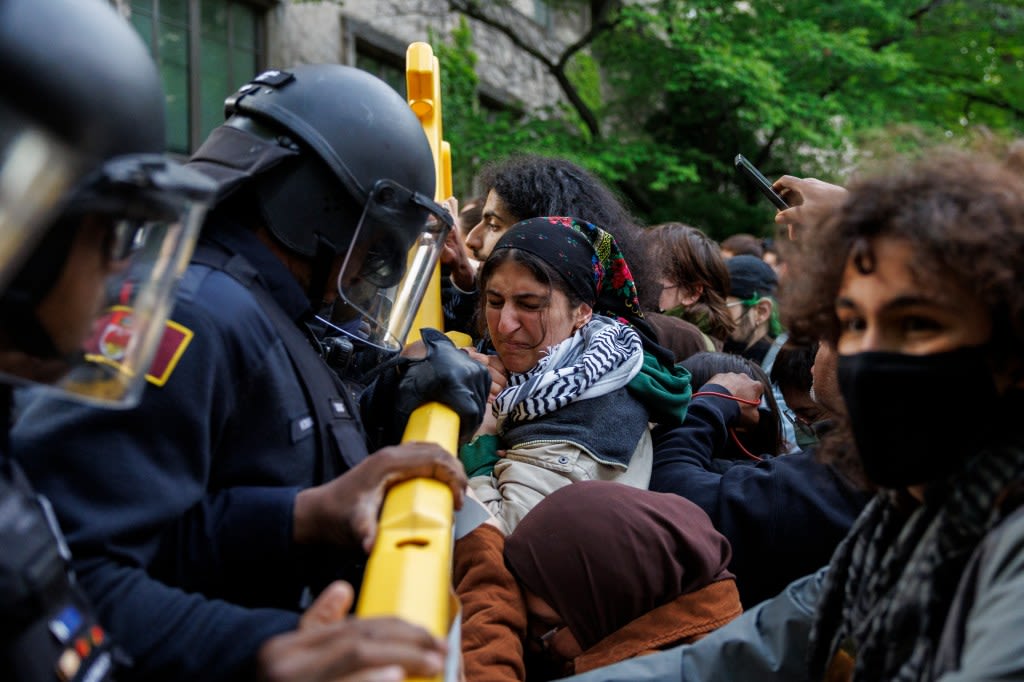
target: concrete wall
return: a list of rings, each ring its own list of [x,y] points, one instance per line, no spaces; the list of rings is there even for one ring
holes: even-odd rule
[[[342,6],[334,2],[307,2],[297,3],[285,2],[270,10],[267,17],[267,66],[284,68],[295,64],[345,62],[344,56],[342,26]]]
[[[275,66],[322,61],[354,62],[355,40],[368,42],[377,48],[404,58],[404,47],[415,41],[428,41],[430,33],[444,39],[458,23],[460,14],[449,11],[447,0],[346,0],[340,4],[331,0],[297,2],[286,0],[270,12],[268,23],[268,63]],[[470,21],[476,51],[479,57],[477,68],[485,92],[512,105],[530,109],[550,105],[563,100],[557,84],[540,62],[521,51],[506,36],[478,22]],[[554,15],[549,28],[534,22],[534,0],[514,0],[510,8],[493,2],[488,9],[505,22],[516,27],[516,35],[554,57],[586,29],[586,17],[578,15]]]

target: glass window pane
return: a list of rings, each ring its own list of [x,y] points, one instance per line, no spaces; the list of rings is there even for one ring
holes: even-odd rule
[[[186,153],[190,150],[189,139],[189,114],[188,61],[189,45],[187,19],[187,7],[183,0],[161,0],[159,7],[158,62],[166,94],[168,148],[173,152]]]
[[[131,14],[131,22],[139,34],[149,50],[152,51],[152,15],[147,11],[133,7]]]
[[[231,21],[232,45],[236,48],[248,48],[254,50],[257,44],[257,26],[256,13],[253,8],[234,2],[231,6]]]
[[[189,150],[188,85],[187,57],[188,53],[187,12],[186,0],[131,0],[131,19],[133,25],[151,51],[160,71],[165,95],[167,141],[169,150],[186,154]],[[156,42],[153,35],[154,15],[158,15]]]
[[[215,127],[224,122],[223,107],[224,99],[256,74],[258,69],[258,58],[255,52],[257,23],[257,12],[253,7],[239,3],[228,3],[223,0],[203,0],[202,23],[201,64],[199,73],[201,134],[202,139]]]
[[[200,137],[204,139],[212,129],[224,122],[223,107],[224,99],[235,90],[229,79],[228,46],[223,38],[219,40],[204,36],[201,42],[200,97],[200,112],[201,126]]]
[[[159,13],[161,21],[175,22],[182,27],[188,24],[188,0],[158,0],[159,4]]]
[[[190,120],[197,113],[200,124],[199,139],[203,139],[215,127],[223,122],[223,101],[231,93],[254,76],[263,65],[259,51],[263,9],[237,0],[198,0],[198,16],[190,16],[189,9],[192,0],[130,0],[132,22],[139,34],[155,53],[166,95],[168,150],[185,154],[191,151]],[[199,64],[190,64],[190,37],[197,28],[200,36]],[[198,90],[198,101],[190,101],[190,76]]]
[[[201,31],[204,36],[209,35],[221,39],[226,39],[227,35],[228,15],[228,10],[224,0],[204,0],[201,4]]]
[[[160,70],[165,90],[167,124],[168,150],[181,153],[189,153],[188,95],[187,74],[181,69],[161,66]]]
[[[259,65],[257,56],[254,52],[240,49],[236,47],[232,52],[231,66],[233,82],[232,90],[236,89],[250,80],[259,72]]]
[[[357,50],[356,57],[356,67],[372,74],[384,81],[404,97],[406,96],[406,74],[404,69],[396,65],[377,58],[369,54]]]

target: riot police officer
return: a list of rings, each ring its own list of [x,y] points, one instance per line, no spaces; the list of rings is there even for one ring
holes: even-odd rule
[[[40,399],[27,406],[13,439],[16,451],[46,452],[48,467],[25,465],[65,520],[80,579],[106,624],[134,659],[138,679],[251,679],[260,650],[272,636],[296,628],[299,608],[344,566],[358,563],[373,540],[378,506],[387,486],[403,478],[431,475],[450,485],[459,500],[466,479],[458,463],[438,446],[420,443],[384,448],[370,456],[357,405],[316,351],[319,342],[310,332],[317,311],[333,309],[330,323],[356,343],[385,354],[397,351],[406,323],[399,318],[415,309],[394,296],[414,240],[423,254],[440,248],[448,215],[433,201],[434,169],[427,139],[405,100],[374,76],[340,65],[309,65],[261,74],[227,100],[227,122],[214,131],[188,164],[219,181],[218,197],[183,279],[139,406],[119,416],[116,433],[106,413]],[[393,379],[405,368],[416,381],[391,381],[406,403],[417,396],[442,397],[458,411],[468,432],[479,423],[489,382],[486,371],[448,343],[433,340],[427,357],[388,373]],[[78,465],[70,482],[52,473],[54,465],[71,466],[74,452],[104,453]],[[394,396],[378,390],[371,411],[387,410],[393,432]],[[422,658],[407,665],[410,673],[425,674]]]
[[[204,205],[216,186],[208,178],[161,157],[164,145],[163,94],[155,67],[134,31],[105,3],[77,0],[3,0],[0,5],[0,406],[5,421],[0,456],[0,678],[11,680],[105,680],[126,662],[97,618],[69,568],[69,554],[48,501],[34,491],[7,448],[6,423],[10,420],[13,386],[42,382],[51,391],[93,402],[125,404],[138,397],[145,366],[161,338],[171,288],[195,242]]]

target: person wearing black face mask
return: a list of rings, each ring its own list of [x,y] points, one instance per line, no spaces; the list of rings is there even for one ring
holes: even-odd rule
[[[880,490],[836,555],[823,584],[809,650],[812,674],[850,666],[853,679],[931,679],[956,668],[966,677],[1014,676],[1004,664],[1012,659],[1020,676],[1021,649],[998,637],[963,637],[998,621],[1009,632],[1015,628],[991,602],[1011,603],[1020,574],[1008,559],[1017,554],[1024,527],[1013,492],[1024,475],[1024,433],[1013,416],[1022,407],[1021,298],[1019,286],[1024,269],[1024,197],[1019,179],[994,163],[967,157],[938,158],[906,171],[856,187],[838,215],[807,243],[819,255],[819,267],[808,262],[805,277],[819,276],[818,286],[832,294],[834,314],[825,330],[809,321],[823,294],[810,292],[809,279],[792,293],[793,330],[814,329],[833,342],[838,355],[838,377],[859,462],[867,479]]]
[[[1024,291],[1024,179],[1008,165],[982,155],[946,151],[854,183],[847,194],[829,193],[843,203],[808,212],[831,215],[815,226],[803,225],[800,253],[790,273],[782,303],[787,327],[798,338],[819,337],[836,349],[839,385],[848,412],[832,434],[847,434],[858,455],[851,460],[877,491],[825,569],[790,585],[786,590],[695,645],[649,657],[641,667],[608,669],[578,680],[702,679],[706,676],[749,679],[914,680],[1020,679],[1024,676],[1023,611],[1018,607],[1024,594],[1024,440]],[[816,182],[785,177],[775,184],[793,205],[810,199]]]

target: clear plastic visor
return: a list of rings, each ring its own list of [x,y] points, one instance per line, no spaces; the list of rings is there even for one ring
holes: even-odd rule
[[[20,114],[0,103],[0,292],[5,287],[37,243],[75,182],[82,166],[79,157],[53,136],[25,120]]]
[[[374,187],[367,202],[338,278],[339,299],[335,302],[329,322],[337,329],[360,341],[390,352],[400,350],[407,336],[453,221],[446,209],[432,200],[388,180],[381,180]]]
[[[54,379],[46,377],[45,389],[86,402],[111,407],[131,407],[138,401],[146,381],[162,386],[191,339],[192,331],[168,320],[175,285],[188,265],[214,184],[211,180],[172,161],[157,156],[120,158],[106,165],[79,202],[70,203],[80,223],[61,277],[62,281],[74,272],[77,278],[71,283],[72,295],[58,282],[48,296],[62,296],[59,309],[68,313],[57,325],[48,325],[52,337],[82,344],[63,359],[62,375]],[[14,380],[39,382],[38,376],[26,377],[13,372]]]

